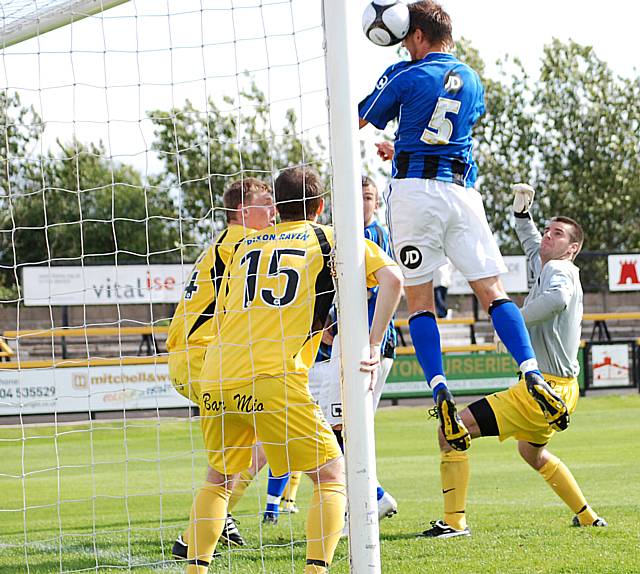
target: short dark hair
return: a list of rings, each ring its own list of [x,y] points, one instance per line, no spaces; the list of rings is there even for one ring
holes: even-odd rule
[[[568,225],[570,229],[569,232],[569,238],[572,243],[578,243],[578,250],[575,255],[579,253],[582,248],[584,240],[584,233],[582,227],[574,219],[564,216],[556,216],[550,220],[554,222],[559,222]]]
[[[408,34],[412,34],[415,30],[420,29],[426,37],[429,42],[433,44],[443,44],[452,50],[454,46],[451,18],[441,5],[432,0],[424,0],[417,2],[408,5],[410,16],[410,26]]]
[[[265,191],[271,193],[271,188],[268,184],[261,180],[253,177],[247,177],[232,182],[223,192],[223,202],[227,223],[232,222],[234,213],[250,202],[252,195]]]
[[[274,185],[275,191],[276,207],[282,221],[292,221],[312,219],[316,214],[322,200],[323,186],[319,174],[312,168],[308,166],[301,166],[286,169],[281,172],[277,178]]]

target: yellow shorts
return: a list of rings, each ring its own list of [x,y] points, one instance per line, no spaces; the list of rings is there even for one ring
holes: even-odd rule
[[[221,389],[209,383],[202,387],[200,403],[201,425],[210,466],[222,474],[235,474],[249,468],[252,462],[252,447],[257,441],[261,442],[273,474],[279,476],[291,471],[308,471],[318,467],[342,454],[336,439],[319,406],[315,403],[308,390],[307,377],[296,377],[288,376],[286,382],[281,378],[260,378],[241,387],[232,389]]]
[[[542,445],[548,443],[556,431],[549,427],[540,407],[528,393],[525,382],[522,377],[517,384],[507,390],[492,394],[486,397],[495,415],[501,441],[511,437],[532,443]],[[544,378],[563,399],[570,413],[574,412],[579,396],[579,386],[576,378],[564,378],[543,374]]]
[[[176,391],[183,396],[195,403],[199,403],[200,391],[200,385],[198,380],[201,372],[206,350],[206,346],[190,348],[189,351],[185,350],[173,351],[169,353],[168,363],[170,380]]]

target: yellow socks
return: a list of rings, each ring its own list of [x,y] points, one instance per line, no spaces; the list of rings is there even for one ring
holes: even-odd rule
[[[283,500],[290,502],[295,502],[297,494],[298,489],[301,481],[302,473],[300,472],[292,472],[289,479],[282,496]]]
[[[466,528],[466,520],[465,511],[467,495],[467,490],[469,478],[469,465],[467,452],[451,451],[441,453],[440,469],[443,497],[444,499],[444,521],[453,528],[459,530]]]
[[[328,567],[331,562],[344,526],[344,518],[346,502],[345,484],[325,482],[315,485],[307,520],[306,532],[307,538],[307,564],[305,568],[305,574],[320,574],[326,572]]]
[[[597,519],[597,515],[593,511],[588,505],[582,492],[571,472],[561,460],[550,454],[550,458],[539,470],[539,472],[554,491],[578,517],[581,525],[590,525]]]
[[[241,472],[237,479],[229,499],[228,508],[230,514],[242,497],[254,478],[254,475],[248,470]]]
[[[224,487],[205,482],[198,492],[192,506],[188,534],[188,559],[187,574],[206,574],[216,545],[225,525],[228,502],[231,492]]]

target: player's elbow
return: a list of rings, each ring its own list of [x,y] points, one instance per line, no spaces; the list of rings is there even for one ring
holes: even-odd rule
[[[381,290],[385,292],[390,297],[399,298],[402,292],[404,281],[400,268],[396,265],[389,265],[381,268],[375,274],[376,278]]]

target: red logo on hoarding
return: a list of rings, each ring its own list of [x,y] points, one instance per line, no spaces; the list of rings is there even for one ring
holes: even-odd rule
[[[622,261],[621,264],[620,276],[617,284],[621,285],[629,283],[632,284],[640,284],[640,281],[638,277],[637,260],[631,261]]]
[[[611,356],[605,355],[601,363],[597,363],[593,364],[593,370],[595,379],[600,380],[622,380],[627,381],[628,379],[629,366],[621,365],[613,361]]]

